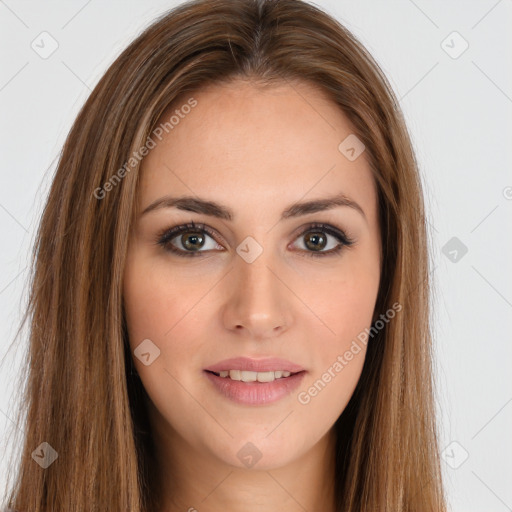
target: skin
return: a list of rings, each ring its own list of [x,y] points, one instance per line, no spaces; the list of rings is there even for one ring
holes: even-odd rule
[[[138,200],[139,212],[164,195],[191,195],[222,203],[234,210],[233,222],[173,208],[156,209],[138,218],[129,244],[124,281],[124,301],[132,353],[143,340],[150,339],[161,353],[147,366],[134,356],[135,365],[150,399],[148,407],[157,453],[157,463],[164,512],[238,510],[250,512],[320,510],[333,511],[334,442],[333,424],[345,408],[360,377],[366,353],[365,345],[307,405],[299,402],[297,394],[310,388],[349,348],[359,333],[370,327],[379,286],[381,252],[376,188],[365,154],[350,162],[338,149],[338,144],[354,131],[345,114],[320,91],[307,83],[277,84],[265,89],[253,83],[238,80],[229,84],[210,86],[193,95],[198,103],[144,158]],[[277,402],[261,406],[239,405],[220,394],[202,371],[218,361],[235,356],[284,358],[301,365],[307,372],[299,389]],[[205,232],[204,256],[187,258],[170,253],[155,242],[160,231],[192,221],[204,223],[220,235],[215,240]],[[336,254],[323,257],[308,257],[307,237],[300,232],[313,222],[323,222],[343,230],[355,243]],[[281,211],[296,202],[326,197],[341,192],[360,205],[365,215],[345,206],[280,221]],[[264,248],[262,254],[249,265],[235,250],[250,235]],[[248,468],[236,453],[250,441],[262,456],[254,466]],[[328,246],[319,248],[325,252],[340,244],[334,236],[326,234]],[[174,245],[185,251],[183,244],[187,234],[174,237]]]

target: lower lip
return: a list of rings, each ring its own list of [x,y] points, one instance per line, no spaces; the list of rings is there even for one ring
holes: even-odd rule
[[[265,405],[275,402],[288,395],[298,388],[306,372],[302,371],[285,378],[275,379],[274,381],[265,383],[236,381],[226,377],[221,377],[205,370],[206,375],[220,393],[237,403],[248,405]]]

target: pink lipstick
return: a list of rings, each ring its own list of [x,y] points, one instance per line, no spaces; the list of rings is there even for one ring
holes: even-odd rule
[[[300,384],[306,372],[304,368],[299,365],[284,359],[275,358],[255,359],[243,357],[238,357],[219,362],[206,368],[204,373],[217,390],[224,396],[237,403],[247,405],[265,405],[278,401],[293,392]]]

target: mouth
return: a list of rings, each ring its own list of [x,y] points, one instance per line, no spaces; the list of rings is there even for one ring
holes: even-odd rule
[[[299,387],[307,371],[301,366],[286,359],[271,357],[260,359],[248,357],[236,357],[220,361],[204,369],[204,373],[216,391],[222,396],[239,405],[260,406],[269,404],[287,398]]]
[[[305,370],[293,372],[287,370],[265,371],[232,370],[222,370],[217,372],[209,370],[205,370],[206,372],[221,378],[248,383],[266,383],[273,382],[276,380],[281,380],[289,378],[301,373],[305,373]]]
[[[285,399],[289,399],[301,384],[307,372],[303,370],[294,372],[279,370],[264,372],[233,370],[222,370],[218,371],[204,370],[204,374],[216,392],[225,399],[239,406],[265,406]]]
[[[280,379],[284,374],[288,375],[306,370],[301,366],[288,360],[274,357],[270,357],[259,359],[248,357],[235,357],[218,362],[205,368],[206,371],[213,372],[222,377],[228,377],[238,380],[238,376],[237,371],[245,372],[264,373],[272,372],[277,373],[281,372]]]

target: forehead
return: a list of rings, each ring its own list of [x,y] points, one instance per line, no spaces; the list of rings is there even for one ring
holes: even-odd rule
[[[173,117],[173,126],[143,160],[140,195],[142,206],[166,193],[208,196],[223,203],[232,205],[234,210],[250,206],[268,209],[312,196],[316,197],[342,192],[371,209],[375,202],[374,181],[364,155],[351,162],[337,149],[341,142],[355,130],[340,108],[319,89],[304,82],[285,82],[263,87],[251,82],[239,80],[228,84],[213,85],[187,96],[183,94],[160,119],[161,124]],[[196,102],[194,108],[183,108],[192,100]]]

